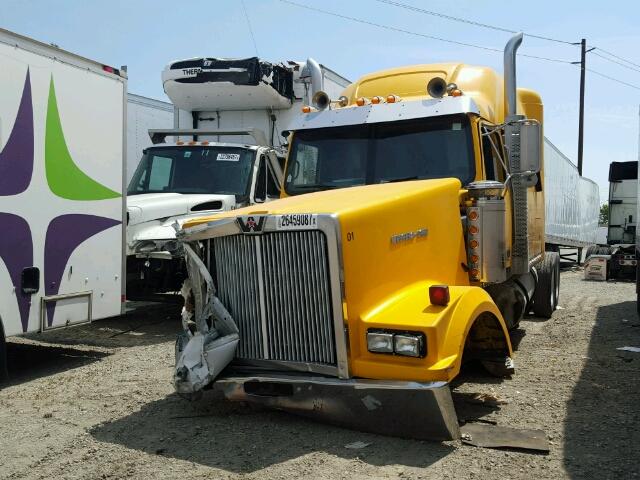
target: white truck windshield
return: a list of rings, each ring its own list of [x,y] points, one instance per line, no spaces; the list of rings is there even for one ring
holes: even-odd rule
[[[254,150],[238,147],[216,147],[200,146],[188,147],[176,146],[174,147],[152,147],[146,150],[128,188],[128,195],[151,193],[214,194],[224,194],[244,196],[249,194],[251,175],[256,155]]]
[[[474,179],[475,171],[472,142],[468,118],[464,116],[448,116],[444,117],[370,124],[296,131],[285,175],[285,191],[292,195],[319,190],[406,180],[455,177],[465,184]]]

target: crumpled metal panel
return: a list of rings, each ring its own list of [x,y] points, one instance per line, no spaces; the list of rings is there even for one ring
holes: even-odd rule
[[[552,144],[546,137],[544,143],[544,164],[545,214],[545,226],[546,242],[556,244],[579,247],[596,243],[599,212],[599,189],[596,183],[584,177],[580,177],[576,166]]]

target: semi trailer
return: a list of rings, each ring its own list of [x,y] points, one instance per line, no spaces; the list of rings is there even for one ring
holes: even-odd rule
[[[171,298],[160,294],[179,291],[186,275],[181,248],[175,237],[176,230],[187,220],[208,213],[220,212],[279,198],[285,152],[281,131],[300,111],[301,106],[318,91],[329,91],[336,95],[350,82],[314,60],[273,64],[254,57],[246,59],[200,58],[171,62],[162,73],[163,86],[174,107],[174,128],[158,128],[148,130],[152,145],[144,149],[141,160],[129,183],[127,205],[127,295],[128,299]]]
[[[83,323],[121,314],[124,294],[124,201],[127,82],[126,72],[11,32],[0,29],[0,52],[3,64],[0,74],[0,222],[2,230],[0,237],[0,377],[6,376],[5,338]]]
[[[351,84],[337,99],[319,91],[292,124],[281,200],[187,221],[178,235],[183,245],[190,281],[185,286],[184,330],[176,342],[175,389],[188,396],[206,388],[219,388],[231,400],[252,401],[367,431],[426,439],[457,439],[459,431],[450,388],[465,362],[480,361],[493,375],[506,376],[515,371],[510,333],[529,310],[545,318],[551,317],[559,298],[559,254],[545,250],[545,196],[547,192],[542,136],[543,106],[539,94],[516,86],[515,53],[522,40],[521,33],[510,40],[504,50],[504,79],[490,68],[461,64],[415,65],[368,74]]]

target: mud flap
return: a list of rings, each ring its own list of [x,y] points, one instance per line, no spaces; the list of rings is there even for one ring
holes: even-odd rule
[[[176,365],[174,375],[174,385],[178,393],[195,393],[211,383],[230,362],[234,357],[239,340],[238,329],[232,317],[217,297],[213,280],[204,264],[190,245],[184,244],[185,259],[191,285],[185,284],[183,295],[188,298],[193,295],[194,300],[195,328],[191,328],[190,312],[183,310],[183,325],[185,329],[176,341]]]

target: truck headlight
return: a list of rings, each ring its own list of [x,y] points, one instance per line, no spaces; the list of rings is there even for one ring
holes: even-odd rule
[[[396,354],[414,357],[420,357],[423,355],[424,347],[424,335],[402,334],[396,334],[394,337],[394,351]]]
[[[393,353],[394,349],[393,340],[393,334],[389,333],[381,332],[367,332],[367,344],[369,352],[382,353]]]
[[[424,334],[420,332],[412,332],[400,331],[396,332],[387,330],[369,330],[367,333],[367,343],[368,351],[375,353],[387,353],[418,358],[426,356],[426,338]]]

